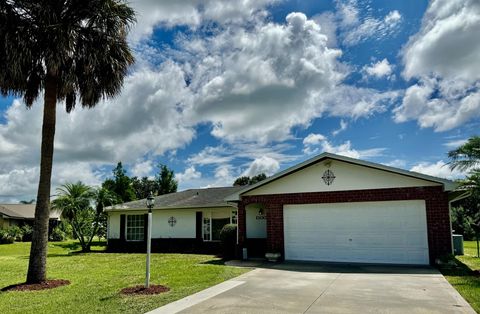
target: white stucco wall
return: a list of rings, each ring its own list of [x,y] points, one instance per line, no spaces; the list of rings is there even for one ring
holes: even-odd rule
[[[246,206],[245,211],[246,209],[246,238],[267,238],[266,229],[266,219],[257,219],[259,215],[259,210],[261,205],[255,204],[251,204]],[[264,211],[264,218],[266,215],[266,211]]]
[[[152,238],[195,238],[196,234],[195,228],[196,226],[196,210],[158,210],[153,212],[152,229]],[[173,227],[168,224],[169,217],[173,217],[176,219],[176,223]]]
[[[376,169],[335,160],[326,160],[331,163],[329,168],[328,168],[325,161],[313,165],[267,184],[244,194],[245,195],[279,194],[286,193],[315,192],[324,192],[333,191],[390,188],[428,186],[439,186],[441,184]],[[334,174],[335,178],[333,184],[329,185],[325,184],[322,177],[326,169],[330,169]]]
[[[152,217],[152,238],[196,238],[196,212],[201,211],[204,217],[221,218],[230,217],[231,211],[237,209],[230,207],[225,207],[223,208],[205,208],[183,209],[161,210],[153,210]],[[148,211],[135,210],[133,211],[109,212],[108,217],[108,239],[120,239],[120,216],[123,214],[144,214]],[[176,223],[172,228],[168,223],[169,217],[175,217]]]

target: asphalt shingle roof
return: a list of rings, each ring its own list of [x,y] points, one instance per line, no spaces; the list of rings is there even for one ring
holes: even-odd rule
[[[35,204],[0,204],[0,214],[13,218],[28,219],[33,219],[35,212]],[[60,213],[57,211],[50,211],[50,219],[56,219],[60,218]]]
[[[198,189],[191,189],[179,192],[156,196],[155,199],[154,209],[185,208],[219,207],[232,206],[224,200],[227,196],[246,187],[243,186],[236,186],[234,187],[222,187]],[[106,208],[107,211],[111,211],[127,209],[146,209],[146,199],[139,200],[116,205]]]

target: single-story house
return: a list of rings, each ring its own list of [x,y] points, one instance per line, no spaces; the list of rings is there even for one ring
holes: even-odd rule
[[[0,204],[0,228],[5,229],[11,226],[21,226],[26,224],[33,225],[34,216],[35,212],[35,204]],[[55,225],[59,222],[61,213],[57,211],[50,211],[50,225]]]
[[[323,153],[253,185],[247,186],[189,190],[156,197],[153,212],[152,247],[154,251],[199,251],[218,248],[218,232],[225,223],[238,223],[238,249],[246,248],[249,256],[278,253],[286,260],[404,264],[431,264],[437,258],[452,252],[450,213],[450,203],[462,196],[454,191],[456,184],[451,181],[374,163],[328,153]],[[112,250],[125,251],[145,248],[145,200],[115,206],[108,209],[108,245]]]

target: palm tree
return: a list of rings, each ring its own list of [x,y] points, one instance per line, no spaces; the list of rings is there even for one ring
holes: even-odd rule
[[[93,215],[93,210],[91,207],[91,202],[94,196],[94,191],[88,186],[80,182],[75,183],[67,183],[56,189],[58,193],[56,199],[52,201],[52,208],[61,211],[62,218],[66,220],[71,224],[72,228],[82,247],[82,251],[88,251],[89,246],[85,238],[84,232],[85,228],[84,224],[90,220],[89,217]]]
[[[134,59],[126,38],[127,33],[135,18],[134,11],[121,0],[2,0],[0,4],[0,63],[2,67],[0,74],[0,92],[3,96],[12,95],[22,97],[27,107],[30,107],[43,91],[44,106],[41,149],[40,174],[36,203],[34,228],[26,283],[38,283],[46,280],[46,263],[48,234],[49,204],[56,118],[56,108],[57,100],[63,102],[68,113],[75,107],[77,100],[83,107],[92,108],[103,98],[111,98],[118,94],[121,89],[129,65],[133,63]]]
[[[450,167],[453,171],[453,169],[457,168],[461,170],[466,170],[474,167],[480,165],[480,136],[472,136],[466,143],[462,145],[458,148],[449,152],[448,156],[451,160]]]

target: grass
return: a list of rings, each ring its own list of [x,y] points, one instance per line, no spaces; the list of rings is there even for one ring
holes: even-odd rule
[[[70,241],[58,243],[49,243],[47,266],[49,279],[66,279],[71,281],[70,285],[49,290],[24,292],[16,291],[0,292],[0,313],[120,313],[143,313],[239,275],[249,270],[226,266],[217,258],[211,255],[165,254],[152,254],[151,284],[167,285],[171,290],[163,294],[151,296],[121,296],[118,291],[125,287],[144,284],[145,272],[145,254],[118,254],[97,252],[87,253],[73,253],[81,248],[78,243]],[[25,281],[30,243],[0,244],[0,288]],[[101,251],[106,248],[103,242],[98,242],[91,249]]]
[[[440,269],[452,286],[467,300],[477,313],[480,313],[480,276],[474,274],[473,271],[480,270],[480,260],[477,256],[476,241],[464,241],[464,251],[465,255],[461,256],[456,256],[456,260],[455,260],[457,267],[442,267]]]

